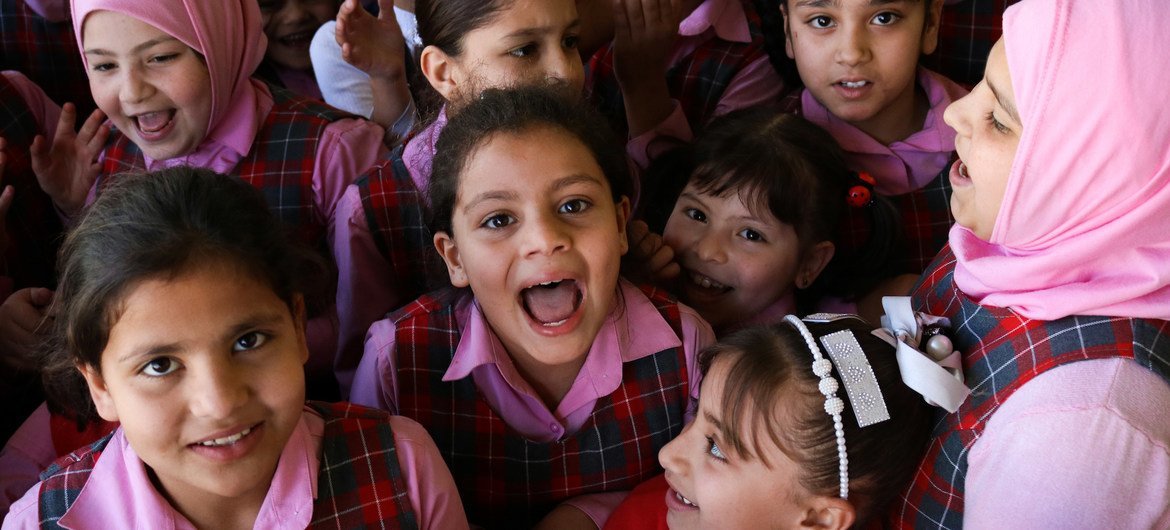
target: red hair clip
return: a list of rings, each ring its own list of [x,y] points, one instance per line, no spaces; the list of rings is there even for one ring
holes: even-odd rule
[[[858,208],[866,206],[872,202],[873,196],[873,188],[875,181],[872,176],[865,172],[859,172],[857,177],[862,183],[850,187],[847,191],[847,195],[846,199],[848,204],[853,207]]]

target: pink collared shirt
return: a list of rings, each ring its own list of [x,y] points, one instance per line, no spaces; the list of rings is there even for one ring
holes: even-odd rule
[[[746,13],[740,0],[704,0],[693,12],[680,22],[678,36],[668,59],[668,69],[676,66],[688,58],[698,49],[716,39],[733,42],[748,43],[752,41]],[[719,116],[735,110],[778,101],[783,88],[783,82],[771,64],[767,56],[763,55],[738,72],[730,82],[716,106],[713,116]],[[638,167],[644,169],[660,152],[674,145],[673,143],[660,144],[654,141],[664,136],[690,143],[695,136],[678,100],[674,100],[673,112],[655,127],[629,140],[626,152]]]
[[[106,528],[194,529],[193,525],[174,509],[152,484],[144,465],[119,428],[98,460],[91,475],[72,506],[58,522],[62,527],[78,529],[98,526]],[[439,530],[469,528],[452,477],[433,442],[422,427],[408,418],[396,416],[390,419],[398,458],[412,508],[418,517],[420,527]],[[324,419],[307,408],[283,450],[270,486],[253,528],[306,528],[312,520],[314,500],[317,492]],[[39,528],[39,483],[14,504],[3,525],[4,529]]]
[[[455,354],[443,378],[447,382],[471,376],[486,401],[507,424],[532,441],[552,442],[577,432],[592,413],[596,400],[615,391],[622,382],[622,364],[680,345],[684,348],[692,399],[697,400],[701,377],[697,365],[697,353],[715,340],[712,329],[692,308],[679,305],[683,337],[678,337],[647,297],[635,286],[623,280],[619,284],[619,300],[624,300],[624,309],[615,308],[600,329],[581,369],[568,392],[554,411],[550,411],[519,373],[469,291],[456,301],[455,316],[461,333]],[[396,324],[386,319],[374,324],[367,335],[365,352],[353,383],[351,402],[397,412]],[[627,492],[616,492],[588,496],[572,503],[591,517],[600,527]],[[685,422],[693,419],[693,411],[688,411]]]
[[[943,113],[951,102],[965,95],[968,91],[941,75],[920,66],[918,70],[918,84],[927,94],[930,107],[921,130],[904,139],[885,146],[859,129],[835,116],[805,89],[801,101],[803,117],[828,131],[844,149],[854,170],[869,172],[877,180],[876,190],[883,195],[902,195],[921,188],[934,179],[951,160],[954,150],[955,131],[943,121]]]

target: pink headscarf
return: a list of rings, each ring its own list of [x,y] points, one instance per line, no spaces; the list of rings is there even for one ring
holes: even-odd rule
[[[1170,78],[1165,36],[1170,24],[1170,4],[1164,0],[1026,0],[1004,13],[1004,39],[1007,59],[1023,131],[990,242],[981,240],[968,230],[955,225],[949,236],[958,259],[954,277],[960,289],[983,305],[1012,308],[1030,318],[1049,320],[1072,315],[1096,315],[1170,319],[1170,98],[1165,97]]]
[[[238,127],[219,127],[227,116],[237,116],[241,113],[254,113],[257,106],[257,91],[266,92],[261,83],[252,81],[250,77],[264,57],[267,41],[262,29],[262,22],[258,4],[255,0],[72,0],[73,26],[79,49],[84,50],[82,28],[87,16],[94,11],[104,10],[122,13],[152,25],[176,38],[203,56],[209,71],[211,84],[211,110],[208,139],[236,149],[241,156],[249,151],[255,131],[242,130]]]

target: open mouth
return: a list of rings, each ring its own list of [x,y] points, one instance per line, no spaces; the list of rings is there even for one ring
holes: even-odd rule
[[[957,162],[958,166],[958,171],[960,176],[966,179],[971,179],[967,171],[967,168],[963,162],[960,160]]]
[[[698,506],[694,503],[681,494],[676,491],[674,493],[675,497],[679,500],[684,504],[691,507],[698,508]]]
[[[836,83],[844,88],[855,89],[864,87],[872,83],[868,82],[870,81],[861,80],[859,81],[843,81]]]
[[[132,117],[139,131],[148,134],[153,134],[161,132],[173,121],[175,114],[175,109],[144,113]]]
[[[228,436],[197,442],[191,445],[207,447],[221,447],[234,445],[253,432],[255,426],[251,426],[237,433]]]
[[[305,47],[309,46],[316,31],[309,29],[305,30],[297,31],[280,37],[276,40],[282,45],[290,47]]]
[[[576,281],[571,279],[562,280],[545,282],[525,288],[521,292],[522,305],[530,318],[546,327],[554,327],[563,324],[578,311],[583,299],[583,294]]]
[[[694,271],[687,271],[686,277],[692,285],[711,294],[720,294],[731,291],[732,287],[723,284],[710,277]]]

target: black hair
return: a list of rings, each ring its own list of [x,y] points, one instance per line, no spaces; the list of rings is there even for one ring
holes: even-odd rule
[[[583,101],[569,101],[555,87],[517,87],[505,89],[489,89],[451,118],[438,139],[427,196],[428,209],[427,224],[433,233],[451,233],[452,215],[465,165],[474,153],[495,134],[523,132],[542,127],[554,128],[576,139],[592,153],[608,182],[615,202],[632,194],[625,154],[601,116]]]
[[[153,278],[172,278],[209,261],[229,261],[268,287],[293,310],[296,297],[322,288],[326,267],[314,251],[294,245],[281,222],[271,212],[260,191],[238,179],[199,168],[177,167],[150,173],[121,176],[105,188],[64,241],[59,260],[59,283],[50,312],[56,316],[44,350],[46,365],[43,376],[51,410],[76,419],[81,427],[99,418],[78,366],[99,367],[122,301],[139,282]]]
[[[505,9],[513,0],[416,0],[415,7],[419,38],[422,44],[418,49],[413,61],[415,66],[411,84],[413,91],[419,99],[418,106],[424,122],[432,121],[445,101],[422,74],[422,67],[418,64],[423,49],[428,46],[434,46],[450,57],[459,57],[464,53],[463,40],[468,34],[489,24],[501,10]]]

